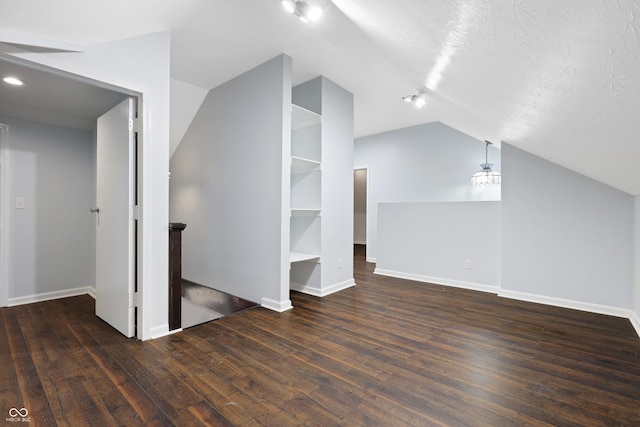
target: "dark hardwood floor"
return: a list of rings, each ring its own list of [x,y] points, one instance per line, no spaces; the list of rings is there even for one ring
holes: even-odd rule
[[[125,338],[94,316],[94,302],[88,295],[0,310],[0,424],[9,421],[11,408],[27,408],[32,425],[107,425],[334,426],[400,426],[404,425],[487,426],[640,426],[640,341],[628,320],[499,298],[494,295],[372,275],[373,266],[364,262],[362,251],[358,247],[355,273],[358,286],[321,299],[293,292],[293,310],[280,314],[257,307],[147,343]]]

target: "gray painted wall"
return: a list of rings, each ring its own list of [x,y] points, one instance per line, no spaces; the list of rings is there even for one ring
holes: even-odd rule
[[[497,293],[500,283],[500,202],[434,202],[432,203],[380,203],[378,211],[378,254],[375,272],[380,274]]]
[[[291,58],[282,55],[245,73],[210,91],[171,160],[170,199],[170,221],[187,223],[183,236],[183,278],[260,303],[265,299],[286,305],[289,299],[288,288],[283,291],[283,271],[288,273],[288,257],[284,257],[287,267],[283,268],[282,239],[284,217],[288,228],[288,213],[283,213],[283,146],[291,147],[284,140],[290,138],[291,76]]]
[[[6,197],[9,207],[7,235],[8,241],[8,296],[10,305],[21,302],[23,298],[50,293],[57,294],[75,289],[95,286],[95,217],[88,211],[95,199],[95,143],[92,132],[36,123],[7,117],[0,117],[0,122],[8,125],[8,180],[10,188]],[[25,200],[25,209],[15,209],[15,200],[19,197]]]
[[[500,187],[482,188],[471,186],[470,179],[484,161],[485,151],[484,142],[480,141],[440,123],[431,123],[355,139],[354,167],[369,166],[369,203],[367,257],[370,261],[375,261],[377,253],[378,204],[395,202],[474,201],[493,201],[500,200]],[[500,151],[490,146],[489,153],[489,161],[495,164],[495,169],[500,170]]]
[[[503,179],[502,192],[502,290],[505,295],[543,301],[562,305],[563,301],[606,312],[606,308],[631,309],[633,305],[633,220],[633,197],[620,191],[503,143],[502,148]]]

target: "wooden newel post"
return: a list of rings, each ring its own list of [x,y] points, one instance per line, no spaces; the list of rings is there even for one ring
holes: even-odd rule
[[[186,228],[186,224],[180,223],[170,223],[169,226],[169,330],[173,330],[181,328],[181,298],[182,288],[181,257],[181,237],[182,231]]]

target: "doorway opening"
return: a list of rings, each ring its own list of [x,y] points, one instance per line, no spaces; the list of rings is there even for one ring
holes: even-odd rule
[[[142,94],[129,89],[25,60],[18,60],[0,57],[0,65],[5,69],[29,76],[25,80],[31,83],[22,89],[33,90],[28,96],[23,92],[19,95],[31,101],[13,114],[11,110],[4,113],[8,119],[38,135],[47,135],[37,126],[52,126],[70,133],[74,130],[81,130],[87,134],[86,144],[95,143],[95,127],[98,117],[123,99],[134,98],[138,110],[142,98]],[[19,156],[13,156],[7,146],[13,148],[13,139],[9,145],[7,138],[7,127],[0,126],[0,306],[15,305],[88,293],[95,296],[95,283],[84,279],[80,288],[75,280],[73,287],[60,284],[51,285],[52,291],[39,283],[54,284],[45,274],[30,272],[33,276],[40,275],[31,281],[35,284],[28,294],[10,298],[12,285],[8,279],[19,266],[13,262],[13,252],[9,250],[18,240],[11,222],[9,200],[16,196],[11,194],[13,183],[17,183],[15,175],[22,167]],[[69,209],[69,200],[62,201],[55,190],[49,192],[35,186],[21,211],[16,211],[24,214],[33,211],[34,218],[31,233],[40,236],[42,231],[48,229],[45,225],[58,222],[48,217],[38,216],[37,202],[61,200],[55,210],[62,212]],[[141,229],[137,222],[134,228],[133,271],[141,295],[142,290],[141,271],[136,266],[141,263],[142,248]],[[138,197],[142,191],[142,181],[138,175],[142,169],[141,145],[136,142],[133,155],[138,171],[133,181]],[[31,261],[41,262],[49,251],[39,249],[39,245],[25,252]],[[83,196],[82,213],[91,217],[90,208],[96,208],[95,193],[92,201],[90,196]],[[135,335],[144,334],[142,315],[134,323],[136,327]],[[45,165],[50,169],[54,167],[48,162],[39,161],[34,153],[33,167]],[[141,305],[141,299],[134,293],[128,304]],[[17,103],[3,94],[4,107]],[[86,164],[91,161],[89,154],[82,168],[92,168],[95,176],[95,158],[92,167]],[[50,99],[55,94],[64,94],[65,99]],[[93,122],[94,130],[83,126],[88,121]],[[126,214],[137,217],[137,209],[132,209]],[[62,169],[74,167],[67,160]],[[47,138],[41,137],[40,145],[44,147]],[[62,243],[72,245],[71,239],[63,239]],[[33,179],[41,175],[33,168]],[[46,91],[51,87],[57,87],[59,91]],[[59,265],[57,271],[64,271],[65,266]],[[12,252],[12,260],[10,265],[7,258]],[[95,234],[95,230],[88,229],[86,233]],[[83,237],[81,243],[91,240]],[[57,153],[56,158],[65,156]],[[29,188],[20,191],[31,192]],[[54,263],[44,260],[48,265]],[[88,180],[95,179],[87,175]],[[60,141],[67,141],[61,136]],[[133,126],[137,123],[127,123]]]
[[[354,230],[353,243],[364,249],[366,258],[366,246],[368,239],[368,179],[369,171],[367,166],[354,168]]]

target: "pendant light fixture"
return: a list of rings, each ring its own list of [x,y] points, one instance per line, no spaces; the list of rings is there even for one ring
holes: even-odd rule
[[[472,185],[476,186],[489,185],[501,185],[501,177],[500,172],[492,170],[493,164],[488,163],[488,148],[492,143],[485,140],[485,163],[481,164],[482,169],[475,173],[472,177]]]

